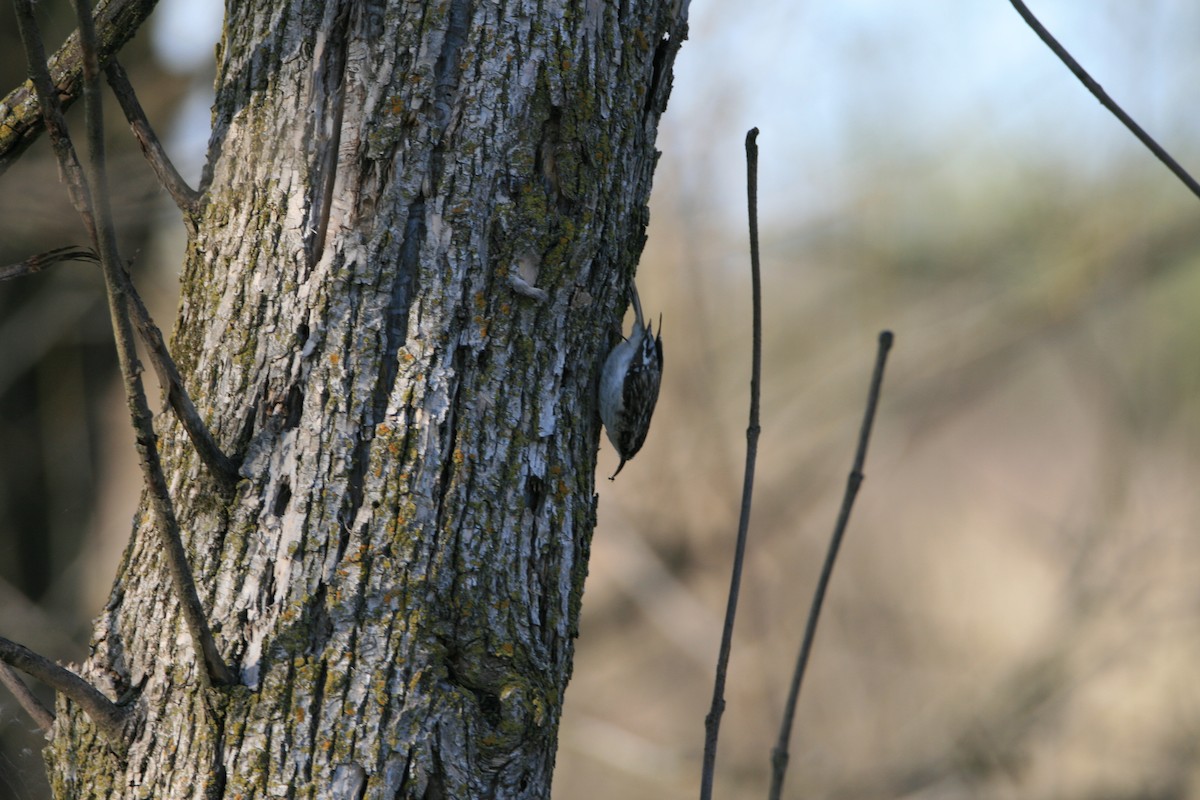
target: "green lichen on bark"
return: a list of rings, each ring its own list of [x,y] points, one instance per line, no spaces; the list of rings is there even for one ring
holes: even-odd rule
[[[607,4],[591,15],[571,6],[467,3],[356,5],[353,14],[317,0],[280,0],[280,4],[231,4],[219,70],[212,189],[189,252],[174,348],[189,385],[221,441],[238,446],[243,477],[232,497],[213,497],[184,437],[168,421],[162,447],[220,645],[246,683],[223,696],[214,719],[178,726],[180,704],[196,714],[192,665],[158,570],[146,521],[141,518],[106,621],[104,653],[121,653],[116,670],[138,690],[147,718],[124,762],[109,765],[117,783],[184,797],[171,778],[190,770],[190,786],[225,783],[226,796],[264,797],[286,786],[328,786],[339,769],[362,769],[364,797],[480,796],[546,797],[595,521],[595,379],[643,241],[658,109],[644,97],[657,80],[652,60],[665,32],[682,39],[682,9],[636,1],[622,18]],[[66,781],[66,753],[95,747],[78,715],[64,715],[50,758],[53,774]],[[544,300],[515,291],[511,277],[521,259],[530,259]],[[129,797],[119,789],[60,796]]]

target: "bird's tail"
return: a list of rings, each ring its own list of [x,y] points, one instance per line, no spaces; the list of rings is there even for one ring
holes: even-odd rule
[[[636,325],[639,330],[644,330],[645,325],[639,296],[635,282],[631,282],[630,287],[630,296],[634,308],[636,319]]]

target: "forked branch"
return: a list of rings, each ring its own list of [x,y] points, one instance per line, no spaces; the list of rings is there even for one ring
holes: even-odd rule
[[[103,123],[99,83],[100,71],[96,37],[91,13],[86,0],[75,0],[83,65],[83,89],[90,156],[88,174],[85,178],[63,120],[47,67],[31,0],[13,0],[31,75],[62,172],[71,190],[71,196],[91,236],[103,270],[118,357],[141,464],[169,571],[197,656],[203,667],[199,672],[205,683],[232,684],[236,680],[220,655],[198,597],[181,538],[158,453],[157,439],[146,399],[128,311],[133,304],[127,278],[117,250],[108,196],[104,156]]]
[[[4,173],[41,134],[45,117],[38,96],[42,92],[26,83],[10,91],[0,102],[0,174]],[[97,5],[95,17],[100,49],[103,57],[119,51],[135,34],[154,8],[158,0],[101,0]],[[82,58],[77,34],[72,34],[49,60],[43,56],[38,63],[47,65],[50,85],[64,108],[70,105],[81,95]]]
[[[200,194],[189,186],[173,165],[153,130],[125,72],[114,57],[105,68],[106,77],[149,164],[162,185],[171,196],[184,215],[185,223],[189,226],[195,225],[193,218],[199,206]]]
[[[22,707],[30,716],[44,733],[48,732],[54,721],[55,717],[52,711],[45,706],[31,691],[7,662],[0,661],[0,681],[13,695]]]
[[[111,701],[81,677],[21,645],[0,636],[0,660],[20,670],[53,688],[80,706],[99,729],[114,742],[124,738],[129,713]]]
[[[90,8],[86,0],[73,0],[79,25],[79,36],[83,60],[85,115],[89,148],[88,181],[91,187],[92,228],[104,275],[120,364],[141,462],[173,584],[180,601],[185,621],[203,667],[199,673],[216,685],[230,685],[237,682],[220,655],[198,597],[159,457],[151,413],[146,400],[128,310],[134,304],[126,288],[128,280],[116,246],[116,236],[112,220],[106,172],[99,59]]]

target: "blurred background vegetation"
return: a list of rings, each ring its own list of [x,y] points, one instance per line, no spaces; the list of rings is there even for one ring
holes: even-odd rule
[[[751,536],[718,763],[717,797],[765,797],[768,760],[807,608],[849,468],[879,330],[897,333],[864,484],[828,599],[794,733],[787,796],[835,798],[1200,798],[1200,583],[1200,202],[1134,142],[1034,37],[1007,3],[762,0],[736,5],[699,2],[678,61],[639,283],[645,305],[664,316],[667,357],[663,394],[647,446],[613,484],[599,479],[600,517],[555,777],[555,798],[693,798],[731,558],[744,446],[750,322],[744,206],[744,132],[760,127],[766,304],[763,433]],[[67,265],[0,288],[0,633],[67,661],[85,657],[91,619],[103,606],[141,489],[115,377],[100,278],[88,265]],[[1043,0],[1032,8],[1125,108],[1185,165],[1200,172],[1200,116],[1192,110],[1200,73],[1200,8],[1193,3]],[[121,55],[152,118],[192,171],[203,157],[214,32],[191,17],[211,3],[162,1],[150,27]],[[114,107],[109,120],[124,245],[164,327],[173,318],[182,233],[176,213],[143,164]],[[43,141],[0,180],[0,264],[84,239]],[[37,735],[10,697],[0,693],[0,797],[44,798]],[[0,92],[24,79],[10,8],[0,4]],[[53,44],[71,28],[66,2],[38,3]],[[598,474],[610,474],[616,458],[604,448]]]

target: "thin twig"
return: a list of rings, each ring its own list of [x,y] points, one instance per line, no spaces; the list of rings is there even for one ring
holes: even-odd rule
[[[857,494],[864,478],[863,471],[867,449],[880,394],[885,365],[893,342],[893,333],[884,330],[879,336],[878,350],[854,462],[848,480],[843,500],[811,606],[802,643],[793,676],[776,746],[772,753],[772,780],[769,795],[770,800],[779,800],[789,757],[788,748],[799,693],[811,651],[824,599],[840,547]]]
[[[720,721],[725,705],[724,692],[749,526],[758,440],[760,432],[759,415],[761,376],[762,325],[761,282],[757,210],[757,176],[758,154],[756,140],[759,129],[753,128],[746,134],[747,184],[753,318],[749,424],[747,430],[747,446],[740,516],[726,612],[716,671],[711,708],[705,720],[705,743],[700,798],[711,800]]]
[[[111,701],[83,678],[23,646],[0,636],[0,660],[41,681],[73,701],[83,709],[96,726],[100,729],[113,741],[120,741],[125,735],[126,722],[129,718],[129,713]]]
[[[25,83],[9,92],[0,102],[0,174],[4,173],[41,134],[45,117],[40,105],[42,92]],[[105,58],[121,49],[134,35],[153,10],[157,0],[102,0],[97,5],[95,17],[99,33],[101,56]],[[53,92],[60,100],[62,107],[69,107],[80,94],[82,64],[77,34],[73,33],[49,60],[43,57],[39,62],[48,66]]]
[[[1039,21],[1020,0],[1010,0],[1011,4],[1030,27],[1096,98],[1103,106],[1113,114],[1165,165],[1198,197],[1200,197],[1200,186],[1184,168],[1122,109]]]
[[[36,92],[41,115],[60,169],[60,176],[67,185],[71,201],[81,215],[91,237],[95,240],[94,222],[89,211],[90,199],[81,167],[68,133],[62,109],[47,66],[45,53],[34,14],[32,0],[14,0],[14,8],[23,45],[26,52],[28,72]]]
[[[37,273],[53,265],[69,261],[89,261],[99,264],[99,259],[94,251],[89,248],[73,246],[68,246],[37,254],[15,264],[0,266],[0,282]]]
[[[190,225],[198,207],[200,194],[189,186],[176,169],[153,130],[126,74],[114,57],[105,68],[106,77],[147,160],[162,185],[171,196],[184,215],[185,221]]]
[[[168,402],[188,434],[198,454],[225,491],[232,489],[238,481],[238,465],[223,452],[213,437],[207,425],[200,416],[185,386],[182,378],[159,329],[132,283],[126,274],[125,288],[127,292],[128,306],[139,335],[146,347],[147,354],[161,385],[166,388]]]
[[[141,369],[136,352],[128,309],[132,305],[123,266],[117,249],[115,231],[112,221],[105,164],[100,68],[92,17],[87,0],[73,0],[79,25],[79,38],[83,61],[85,115],[89,148],[88,170],[97,247],[104,273],[118,355],[141,463],[171,577],[201,668],[199,672],[205,684],[232,685],[236,680],[219,653],[198,596],[157,450],[157,437],[140,376]]]
[[[0,682],[11,692],[18,702],[44,733],[48,733],[55,719],[53,712],[44,705],[31,691],[12,668],[5,662],[0,661]]]

